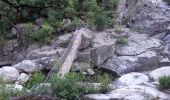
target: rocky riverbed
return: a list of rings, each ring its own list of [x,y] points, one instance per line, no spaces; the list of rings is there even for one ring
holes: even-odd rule
[[[77,71],[83,74],[90,75],[94,75],[95,73],[94,69],[100,69],[109,73],[112,75],[120,76],[116,80],[112,82],[113,89],[106,94],[88,94],[83,97],[87,100],[152,100],[170,100],[170,94],[160,90],[159,87],[159,78],[166,76],[170,76],[170,6],[164,2],[160,0],[120,0],[118,7],[119,18],[118,19],[122,25],[121,25],[119,30],[115,28],[113,29],[107,29],[101,32],[95,31],[90,30],[85,28],[80,29],[81,31],[89,35],[88,41],[83,39],[83,45],[81,45],[74,61],[72,65],[71,71]],[[4,76],[6,82],[15,83],[14,85],[17,89],[21,89],[23,84],[27,82],[31,76],[31,74],[35,72],[44,70],[49,71],[56,63],[60,58],[65,51],[74,33],[70,33],[55,38],[50,45],[41,45],[37,43],[30,44],[27,49],[21,50],[17,48],[19,44],[18,44],[17,40],[11,40],[2,45],[0,43],[0,74]],[[21,24],[17,26],[21,28],[25,26]]]

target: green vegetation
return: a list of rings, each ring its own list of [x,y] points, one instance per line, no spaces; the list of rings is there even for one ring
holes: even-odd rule
[[[112,22],[114,22],[114,18],[115,18],[114,14],[118,0],[56,0],[49,0],[45,1],[39,0],[24,0],[26,1],[20,0],[1,0],[0,3],[0,37],[3,36],[11,36],[11,28],[15,25],[19,23],[33,23],[34,25],[35,20],[39,18],[44,18],[46,22],[45,27],[44,25],[40,31],[41,32],[35,32],[37,33],[31,31],[30,38],[32,38],[38,40],[38,41],[47,43],[49,42],[51,37],[51,33],[54,32],[54,29],[59,29],[63,32],[62,30],[70,32],[68,31],[70,30],[65,29],[65,24],[67,24],[68,23],[63,20],[70,20],[71,22],[71,28],[72,26],[76,27],[81,25],[80,22],[82,21],[91,26],[95,25],[98,30],[102,30],[108,26]]]
[[[117,44],[121,44],[124,45],[128,43],[128,39],[129,38],[125,37],[121,36],[123,37],[119,37],[116,42]]]
[[[34,86],[38,85],[38,84],[42,83],[45,78],[44,74],[41,72],[36,72],[36,73],[32,75],[31,79],[29,79],[29,81],[24,84],[24,87],[28,89],[30,89]]]
[[[15,89],[15,87],[7,85],[6,82],[5,83],[2,77],[0,79],[0,100],[10,100],[11,97],[16,96],[20,96],[25,94],[26,92],[24,89],[20,91],[20,90]]]
[[[159,79],[160,87],[163,89],[170,89],[170,77],[168,77],[164,76],[166,77],[162,77]]]
[[[50,26],[47,24],[46,24],[41,27],[43,28],[41,28],[37,31],[30,30],[29,31],[30,27],[28,27],[28,32],[27,30],[28,34],[27,32],[27,38],[31,40],[35,40],[40,42],[43,43],[47,44],[51,42],[53,36],[52,33],[54,32],[54,28]]]
[[[52,85],[52,87],[54,95],[60,98],[66,99],[69,100],[80,100],[82,99],[82,95],[90,93],[105,93],[109,89],[108,85],[108,81],[110,82],[107,77],[108,77],[107,75],[96,77],[95,76],[95,80],[104,82],[98,87],[98,88],[86,86],[87,85],[89,84],[83,85],[77,82],[84,82],[86,81],[85,76],[82,75],[77,73],[72,72],[72,73],[67,74],[64,79],[63,77],[62,79],[61,79],[56,76],[57,75],[52,75],[52,77],[50,81],[50,82]],[[107,79],[104,79],[105,78]]]

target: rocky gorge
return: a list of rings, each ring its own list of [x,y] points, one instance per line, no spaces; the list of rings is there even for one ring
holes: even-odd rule
[[[49,72],[63,56],[68,49],[70,42],[74,36],[75,33],[82,33],[81,45],[79,45],[75,55],[74,55],[72,64],[68,63],[71,67],[70,71],[75,71],[87,75],[95,75],[95,69],[99,69],[106,72],[117,78],[111,83],[111,91],[109,91],[105,94],[87,94],[82,97],[86,100],[170,100],[170,95],[168,90],[160,90],[159,78],[166,76],[170,76],[170,6],[165,2],[161,0],[119,0],[118,8],[117,9],[118,17],[117,19],[121,24],[118,28],[106,29],[100,32],[86,28],[77,29],[75,32],[64,35],[59,36],[54,39],[50,45],[41,45],[37,43],[28,44],[30,45],[25,49],[18,49],[19,44],[16,39],[10,40],[3,44],[0,44],[0,74],[5,78],[5,82],[12,83],[15,89],[20,90],[23,88],[23,84],[27,82],[31,77],[32,73],[40,71],[45,71]],[[41,26],[42,23],[37,23],[43,19],[37,19],[35,23],[34,30]],[[19,24],[15,26],[24,31],[24,24]],[[16,34],[16,30],[14,28],[11,33]],[[47,83],[41,83],[44,84],[49,84]],[[77,47],[75,46],[73,50]]]

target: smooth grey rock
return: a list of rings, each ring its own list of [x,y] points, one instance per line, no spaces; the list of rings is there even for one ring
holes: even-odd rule
[[[112,45],[103,45],[99,47],[97,47],[91,50],[90,53],[91,63],[93,66],[97,66],[102,65],[105,61],[106,60],[111,57],[113,56],[114,51],[113,47],[114,49],[114,45],[110,44]]]
[[[118,89],[118,91],[121,90],[119,91],[123,90],[121,91],[126,91],[125,94],[126,92],[129,93],[127,92],[132,93],[129,91],[133,91],[137,93],[142,93],[139,95],[143,95],[147,97],[145,98],[148,100],[149,99],[150,100],[149,97],[153,97],[153,98],[157,99],[157,98],[165,100],[169,98],[169,95],[163,92],[162,92],[155,88],[151,87],[144,86],[138,85],[131,85],[133,86],[129,86],[122,88]],[[117,90],[114,90],[108,93],[113,94],[116,92],[116,91]],[[132,95],[133,97],[133,92]]]
[[[146,52],[136,56],[125,56],[113,57],[105,62],[104,64],[99,67],[106,69],[104,70],[108,70],[111,73],[117,73],[119,75],[123,75],[130,72],[137,72],[141,71],[150,70],[156,68],[158,65],[159,60],[159,56],[153,51],[150,51]]]
[[[158,90],[154,88],[145,86],[136,85],[132,85],[132,86],[123,87],[119,89],[112,90],[112,91],[106,94],[92,94],[86,95],[84,96],[85,100],[113,100],[111,99],[116,100],[155,100],[159,98],[161,100],[167,100],[169,99],[169,95]]]
[[[53,40],[53,45],[56,47],[62,47],[66,48],[70,41],[72,37],[72,34],[65,34],[67,35],[62,35],[58,37],[57,38],[54,42]]]
[[[14,82],[19,76],[19,74],[18,70],[14,67],[8,66],[6,66],[0,69],[0,74],[4,79],[4,81],[9,82]]]
[[[135,56],[150,50],[158,49],[161,45],[161,41],[157,39],[151,38],[150,38],[145,34],[135,34],[131,35],[128,39],[128,44],[126,45],[122,45],[118,46],[117,50],[116,51],[117,54],[123,56]]]
[[[35,73],[33,72],[37,71],[37,67],[36,63],[33,62],[29,60],[25,60],[13,66],[14,67],[18,69],[19,70],[21,70],[28,73]]]
[[[94,33],[95,35],[94,39],[93,37],[93,42],[92,47],[95,47],[93,48],[98,47],[99,47],[103,45],[115,45],[117,35],[113,32],[115,31],[111,32],[104,31],[102,32],[98,32]]]
[[[153,71],[148,75],[156,81],[159,81],[159,78],[166,76],[170,77],[168,76],[170,76],[170,71],[169,73],[170,67],[170,66],[166,66],[168,67],[164,67],[153,70]]]
[[[106,69],[107,71],[108,69],[110,73],[117,73],[119,75],[125,74],[136,70],[137,69],[139,69],[140,65],[139,63],[135,63],[137,62],[137,58],[135,58],[127,56],[124,56],[120,57],[113,57],[110,59],[106,61],[108,62],[106,62],[100,67]]]
[[[133,73],[129,73],[122,76],[117,80],[117,86],[125,86],[136,85],[146,83],[150,82],[149,81],[149,77],[144,74],[135,72],[131,72]]]
[[[25,74],[26,73],[21,73],[19,77],[18,77],[16,82],[20,83],[18,84],[23,84],[27,82],[29,79],[29,75]]]

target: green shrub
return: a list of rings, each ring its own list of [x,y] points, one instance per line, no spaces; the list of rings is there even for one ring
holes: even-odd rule
[[[35,86],[41,83],[42,83],[45,78],[44,74],[41,72],[37,72],[35,73],[34,73],[30,79],[29,78],[28,82],[25,83],[24,86],[25,87],[29,89],[31,89],[35,84]]]
[[[97,71],[93,77],[92,75],[92,79],[94,82],[101,83],[107,83],[107,84],[111,82],[113,79],[113,77],[107,73],[106,72],[98,71]]]
[[[26,93],[26,89],[25,91],[24,89],[20,91],[16,89],[14,88],[16,87],[9,86],[11,87],[7,86],[6,81],[5,83],[2,77],[0,77],[0,100],[10,100],[11,97],[16,96],[20,96],[25,94]]]
[[[115,28],[115,32],[119,34],[123,32],[123,28],[117,23],[114,28]]]
[[[103,6],[104,6],[106,10],[108,10],[113,9],[111,10],[116,9],[117,5],[119,0],[104,0],[103,2]]]
[[[49,26],[51,25],[46,24],[41,27],[43,28],[40,28],[40,30],[36,32],[32,32],[27,35],[29,35],[29,39],[30,37],[31,39],[39,41],[39,42],[47,44],[51,42],[53,35],[52,34],[54,31],[53,27]]]
[[[89,85],[87,84],[88,86],[84,85],[82,85],[79,83],[77,82],[87,82],[87,80],[85,76],[81,74],[73,72],[72,72],[68,74],[63,78],[62,79],[57,77],[56,75],[52,75],[50,81],[50,82],[52,85],[53,92],[55,96],[61,98],[69,100],[81,100],[83,95],[91,93],[105,93],[108,89],[108,82],[109,80],[105,79],[107,80],[103,79],[104,78],[109,76],[105,75],[103,77],[102,79],[96,79],[97,80],[103,82],[103,84],[97,88],[98,87],[90,87],[89,89]],[[99,77],[101,78],[103,76]]]
[[[92,78],[93,81],[99,83],[101,83],[101,87],[100,85],[98,92],[103,93],[105,93],[109,91],[110,89],[108,86],[108,84],[112,82],[114,79],[112,76],[105,72],[99,71],[96,72],[96,73]]]
[[[95,19],[94,24],[96,26],[97,30],[101,31],[106,27],[107,21],[107,17],[105,13],[103,12],[102,8],[98,7],[98,8],[95,12],[95,16],[94,21]]]
[[[128,43],[128,39],[129,38],[125,37],[121,36],[123,37],[119,37],[116,42],[118,44],[123,44],[124,45]]]
[[[94,12],[96,10],[97,6],[97,1],[95,0],[84,0],[83,4],[83,8],[86,12],[93,11]]]
[[[170,77],[168,77],[164,76],[166,77],[162,77],[159,79],[160,87],[163,89],[170,89]]]
[[[51,78],[50,82],[52,85],[53,92],[55,96],[65,99],[70,100],[80,99],[81,95],[86,92],[85,88],[81,86],[76,82],[78,82],[83,80],[83,76],[79,74],[75,73],[69,73],[69,74],[65,76],[66,77],[61,79],[59,78],[55,75],[52,75]]]

